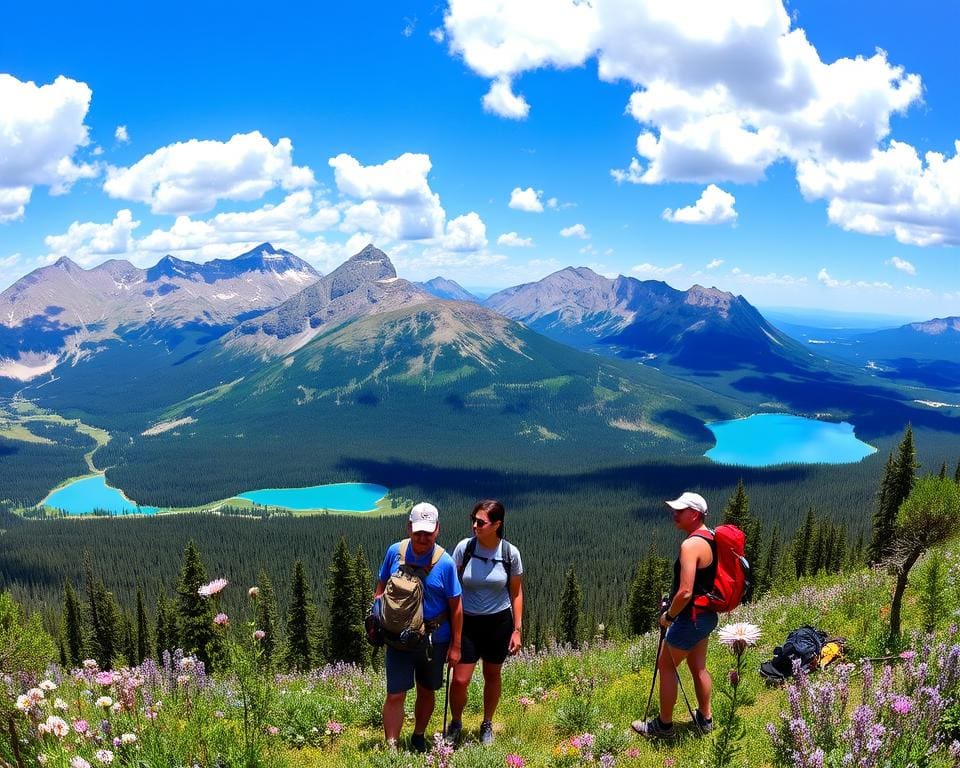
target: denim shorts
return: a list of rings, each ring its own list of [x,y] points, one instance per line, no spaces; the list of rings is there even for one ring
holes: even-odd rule
[[[387,646],[385,658],[387,693],[398,693],[407,691],[414,687],[415,682],[424,688],[435,691],[441,689],[444,684],[444,665],[446,661],[449,643],[434,643],[428,656],[427,646],[414,651],[403,651]]]
[[[697,610],[696,620],[692,619],[692,611],[684,611],[667,628],[665,638],[666,643],[673,647],[683,651],[689,651],[715,629],[718,623],[718,615],[711,610]]]

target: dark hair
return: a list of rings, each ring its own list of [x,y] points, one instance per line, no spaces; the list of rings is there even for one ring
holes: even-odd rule
[[[503,505],[499,500],[488,500],[478,501],[472,510],[472,516],[476,516],[477,512],[486,512],[488,519],[492,522],[500,521],[501,523],[497,530],[498,538],[504,538],[504,522],[505,510]]]

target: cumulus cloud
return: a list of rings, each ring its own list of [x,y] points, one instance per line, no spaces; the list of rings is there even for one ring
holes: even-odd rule
[[[700,197],[694,205],[675,210],[665,209],[662,215],[664,220],[676,223],[699,224],[708,224],[712,225],[736,222],[738,213],[734,210],[735,201],[734,196],[711,183],[704,190]]]
[[[585,226],[580,223],[578,223],[571,226],[564,228],[560,231],[560,235],[566,238],[575,237],[582,239],[589,239],[590,236]]]
[[[330,159],[329,164],[333,169],[338,190],[344,195],[362,199],[359,203],[350,204],[346,209],[341,229],[345,232],[364,230],[395,240],[422,240],[442,237],[446,214],[441,205],[439,196],[430,189],[427,177],[432,167],[429,155],[407,153],[378,165],[365,166],[351,156],[344,153]]]
[[[118,212],[110,224],[100,224],[92,222],[73,222],[65,234],[45,236],[44,242],[49,250],[47,260],[53,261],[65,255],[82,266],[89,267],[101,262],[106,257],[124,257],[132,248],[134,242],[133,231],[140,225],[140,221],[135,221],[130,210],[124,209]]]
[[[119,143],[126,144],[124,143],[129,143],[130,139],[126,125],[118,125],[115,131],[115,140]]]
[[[98,166],[75,161],[76,152],[88,144],[88,130],[84,122],[93,92],[86,84],[61,76],[50,84],[38,86],[33,82],[23,82],[8,74],[0,74],[0,160],[0,222],[22,218],[35,186],[48,185],[52,194],[65,194],[78,179],[95,177],[99,172]]]
[[[869,289],[892,289],[891,284],[881,281],[865,281],[839,280],[830,276],[826,268],[821,268],[817,278],[819,283],[830,289],[846,288]]]
[[[445,34],[443,28],[433,28],[429,33],[430,37],[437,43],[439,44],[443,42],[445,38]]]
[[[606,81],[624,80],[636,86],[626,110],[640,125],[634,155],[624,167],[610,170],[617,183],[657,184],[667,182],[753,182],[763,179],[772,163],[794,162],[805,196],[827,198],[829,220],[851,231],[894,236],[902,242],[917,245],[958,244],[957,188],[954,161],[932,152],[921,162],[913,148],[890,141],[891,118],[922,102],[922,79],[889,60],[886,52],[824,60],[801,28],[795,27],[782,0],[752,0],[730,3],[667,4],[653,0],[531,0],[491,3],[474,0],[449,0],[444,23],[450,51],[507,96],[523,73],[545,68],[565,69],[596,61],[599,77]],[[875,198],[892,172],[897,177],[900,202],[878,202]],[[519,117],[520,107],[490,110],[511,117]],[[522,114],[532,108],[523,100]]]
[[[541,200],[542,190],[535,190],[531,187],[524,189],[517,187],[512,190],[509,205],[510,208],[527,212],[538,213],[543,212],[544,208]]]
[[[221,200],[249,201],[258,199],[277,186],[290,190],[312,186],[315,182],[310,168],[294,166],[292,160],[293,145],[289,138],[282,138],[274,144],[257,131],[246,134],[236,134],[227,142],[194,139],[169,145],[154,152],[127,168],[109,167],[104,189],[110,197],[147,203],[153,213],[188,214],[210,211]]]
[[[738,283],[761,286],[800,287],[808,284],[808,280],[806,276],[797,277],[787,274],[778,274],[773,272],[762,274],[752,274],[744,271],[737,266],[730,271],[732,278]]]
[[[508,78],[498,78],[491,85],[489,90],[482,99],[483,106],[486,111],[509,119],[521,120],[526,118],[529,112],[529,106],[524,97],[513,93],[511,82]]]
[[[485,224],[477,213],[471,212],[450,220],[447,224],[446,233],[442,242],[445,249],[456,252],[475,252],[485,248],[487,244]]]
[[[912,263],[894,255],[887,263],[893,266],[897,269],[906,273],[912,276],[916,276],[916,268]]]
[[[502,246],[518,248],[525,247],[533,247],[534,243],[532,238],[528,237],[522,237],[515,232],[509,232],[500,235],[497,240],[497,244]]]
[[[630,273],[645,279],[662,279],[670,275],[680,271],[683,267],[683,263],[678,263],[667,267],[663,267],[650,263],[642,263],[631,267]]]
[[[705,268],[709,270],[716,269],[724,263],[724,260],[720,259],[713,259],[707,264]]]

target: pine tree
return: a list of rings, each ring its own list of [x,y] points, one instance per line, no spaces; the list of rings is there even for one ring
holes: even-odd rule
[[[315,641],[315,606],[312,601],[310,587],[305,574],[302,562],[298,559],[294,566],[291,581],[291,592],[287,620],[287,668],[304,671],[312,669],[317,661]]]
[[[209,667],[214,642],[213,605],[210,600],[200,595],[198,589],[208,581],[207,572],[196,545],[191,539],[185,550],[176,590],[177,596],[177,617],[180,645],[186,654],[194,654]]]
[[[265,570],[261,570],[257,581],[258,593],[256,607],[256,628],[264,632],[264,637],[261,642],[262,662],[267,669],[272,669],[276,663],[276,656],[279,643],[278,631],[280,627],[278,617],[278,613],[273,585]]]
[[[354,566],[356,590],[356,603],[361,607],[361,623],[362,627],[367,612],[372,604],[374,583],[368,562],[362,546],[358,546],[354,560]],[[373,649],[363,640],[363,659],[361,663],[365,666],[371,663]]]
[[[119,655],[122,649],[123,631],[120,614],[114,597],[94,575],[88,552],[84,558],[85,583],[87,602],[90,649],[91,655],[103,669],[109,669],[115,657]]]
[[[829,572],[836,573],[843,571],[848,559],[848,551],[847,530],[845,526],[838,524],[834,526],[834,544],[832,553],[828,567]]]
[[[807,573],[807,566],[816,523],[816,515],[813,508],[809,508],[803,525],[796,535],[793,542],[792,553],[795,565],[796,578],[804,577]]]
[[[354,558],[352,557],[345,539],[341,536],[328,569],[326,600],[328,609],[327,656],[330,661],[345,661],[361,665],[365,664],[367,646],[363,621],[366,607],[357,602],[360,595]]]
[[[826,523],[818,520],[808,556],[808,561],[804,572],[811,576],[816,576],[823,567],[825,562],[826,536],[825,528]]]
[[[664,584],[665,565],[663,559],[656,556],[652,545],[646,558],[639,563],[629,591],[627,625],[632,634],[639,635],[654,627],[659,610]]]
[[[558,641],[563,644],[568,644],[576,648],[579,644],[579,622],[582,609],[582,591],[576,576],[574,569],[571,565],[566,574],[564,587],[560,599],[559,608]]]
[[[136,641],[133,622],[125,612],[121,614],[121,624],[123,628],[123,652],[126,662],[129,667],[133,667],[137,665],[137,643]]]
[[[872,538],[868,550],[868,563],[875,564],[882,562],[890,553],[890,543],[893,538],[897,514],[901,505],[909,495],[916,478],[917,465],[911,425],[908,424],[895,456],[891,454],[888,459],[878,493],[877,508],[874,514]]]
[[[938,475],[938,478],[942,480],[947,478],[947,470],[946,461],[943,461]]]
[[[955,483],[960,484],[960,461],[959,459],[954,473],[954,479]]]
[[[162,586],[157,598],[156,621],[156,652],[158,660],[162,661],[164,651],[172,651],[180,646],[179,635],[179,629],[177,625],[175,604],[167,596]]]
[[[782,546],[780,528],[775,526],[770,539],[762,565],[753,575],[754,581],[754,595],[756,599],[765,594],[772,588],[778,568],[780,559]]]
[[[68,663],[78,667],[83,659],[84,647],[82,608],[78,597],[70,582],[65,580],[64,593],[64,609],[63,616],[66,640],[65,644],[67,653]]]
[[[723,523],[735,525],[746,532],[751,518],[749,507],[749,499],[746,493],[744,484],[742,478],[738,480],[734,494],[728,501],[724,511],[724,516]]]
[[[138,584],[136,602],[136,664],[140,664],[146,659],[152,656],[152,646],[149,627],[148,620],[142,588]]]

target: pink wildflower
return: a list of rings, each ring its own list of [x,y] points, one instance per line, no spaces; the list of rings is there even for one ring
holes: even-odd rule
[[[909,697],[903,696],[897,696],[892,702],[891,707],[894,712],[900,715],[908,714],[913,709],[913,702]]]
[[[218,594],[220,592],[228,585],[229,581],[223,578],[218,578],[202,586],[198,590],[198,594],[203,597],[211,597]]]
[[[336,736],[341,734],[344,728],[343,724],[338,722],[334,720],[329,720],[326,727],[326,732],[330,735]]]
[[[101,671],[95,675],[95,682],[99,685],[106,687],[108,687],[113,684],[114,680],[113,672],[109,671]]]
[[[525,762],[523,758],[519,755],[515,754],[508,754],[505,759],[506,765],[509,768],[525,768]]]
[[[73,721],[73,728],[76,733],[82,735],[87,733],[89,727],[87,721],[82,719],[78,719]]]
[[[640,753],[640,749],[636,747],[632,747],[627,749],[625,753],[626,756],[631,759],[635,759],[639,757]]]
[[[275,726],[268,726],[266,730],[269,735],[274,736],[278,735],[279,733],[279,728]]]
[[[226,626],[229,622],[228,616],[224,613],[218,613],[213,620],[214,624],[221,626]]]
[[[266,636],[265,631],[258,629],[253,632],[253,639],[258,642],[262,641]]]
[[[519,699],[519,703],[521,707],[525,710],[533,704],[533,700],[526,696],[521,696]]]

